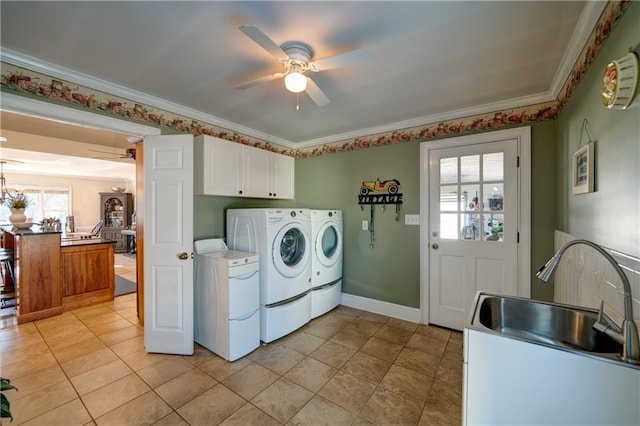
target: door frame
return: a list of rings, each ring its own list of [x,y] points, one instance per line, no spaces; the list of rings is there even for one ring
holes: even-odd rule
[[[519,159],[518,178],[518,221],[517,228],[519,233],[518,256],[518,296],[530,298],[531,290],[531,275],[530,270],[531,254],[531,126],[515,128],[420,143],[420,251],[420,323],[429,324],[429,294],[430,286],[429,277],[430,229],[429,180],[429,153],[433,150],[515,139],[518,145],[517,154]]]
[[[8,93],[3,93],[1,109],[8,112],[47,120],[60,122],[71,125],[94,128],[100,130],[116,133],[142,137],[147,136],[156,136],[161,134],[161,129],[143,124],[112,117],[103,116],[93,112],[89,112]],[[144,277],[143,273],[144,245],[143,237],[137,241],[136,269],[137,273],[137,293],[138,317],[140,325],[144,325]],[[139,150],[136,162],[136,186],[135,209],[141,216],[144,211],[144,198],[141,192],[141,178],[144,174],[144,170],[141,170],[142,150]],[[142,232],[142,225],[136,229]],[[131,145],[139,147],[139,143]]]

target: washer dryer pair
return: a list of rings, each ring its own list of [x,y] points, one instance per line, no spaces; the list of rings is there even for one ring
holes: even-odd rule
[[[260,254],[260,340],[266,343],[270,342],[290,333],[311,320],[311,214],[309,209],[231,209],[227,211],[227,242],[229,249]]]
[[[343,235],[342,212],[338,210],[310,210],[313,247],[312,266],[311,318],[315,318],[328,312],[338,306],[341,302],[343,261],[342,255],[343,245]]]

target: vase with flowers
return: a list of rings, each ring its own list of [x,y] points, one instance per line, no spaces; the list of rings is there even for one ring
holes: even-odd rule
[[[24,213],[25,209],[31,204],[31,200],[22,192],[18,191],[13,194],[9,193],[5,201],[5,205],[10,208],[12,213],[9,217],[9,221],[14,225],[19,224],[24,224],[26,220],[26,216]]]

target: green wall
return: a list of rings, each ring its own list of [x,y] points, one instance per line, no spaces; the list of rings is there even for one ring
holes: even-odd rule
[[[556,125],[558,179],[557,184],[557,228],[578,237],[587,239],[640,258],[640,100],[638,94],[627,110],[607,110],[600,101],[600,91],[603,72],[609,62],[622,57],[631,47],[636,53],[640,52],[640,3],[633,1],[615,28],[561,113]],[[583,119],[588,119],[591,134],[596,141],[595,158],[595,193],[576,195],[571,194],[572,154],[578,149]],[[583,136],[583,145],[587,139],[586,132]]]
[[[201,195],[194,197],[194,240],[198,240],[206,238],[219,238],[226,237],[226,210],[236,208],[255,208],[278,207],[290,207],[295,205],[294,200],[280,200],[260,199],[212,196]]]
[[[404,143],[400,144],[296,160],[296,205],[314,208],[330,208],[343,210],[344,220],[344,253],[343,292],[416,308],[420,308],[420,250],[419,227],[404,225],[404,214],[419,214],[420,188],[420,143]],[[554,147],[555,126],[553,120],[535,124],[532,128],[532,249],[531,261],[533,270],[544,263],[553,253],[554,205],[555,200]],[[379,205],[375,211],[375,245],[372,250],[369,245],[369,232],[361,230],[361,221],[369,218],[369,207],[365,205],[364,212],[357,203],[357,195],[362,180],[374,180],[378,178],[383,179],[400,179],[404,203],[401,208],[400,222],[395,222],[395,208],[389,205],[384,213]],[[552,296],[551,288],[532,279],[532,297],[549,300]]]
[[[419,214],[419,143],[405,143],[392,146],[387,146],[334,154],[296,161],[296,205],[312,208],[343,210],[344,243],[343,256],[343,292],[413,307],[419,307],[419,226],[404,226],[404,214]],[[370,220],[370,206],[365,206],[361,211],[357,196],[363,180],[376,180],[394,178],[400,180],[404,203],[401,207],[400,221],[395,222],[395,206],[389,205],[384,212],[381,206],[376,206],[374,222],[375,234],[374,248],[370,249],[370,233],[361,229],[361,220]]]

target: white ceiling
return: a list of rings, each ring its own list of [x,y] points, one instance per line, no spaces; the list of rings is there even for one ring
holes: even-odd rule
[[[374,130],[437,117],[455,117],[488,106],[505,105],[520,106],[554,99],[594,23],[586,18],[594,8],[603,7],[601,2],[563,1],[473,1],[277,2],[16,2],[0,1],[2,59],[21,57],[58,70],[62,67],[130,90],[131,99],[145,99],[150,105],[192,109],[211,122],[291,147],[311,145],[337,139],[344,135],[369,134]],[[313,47],[316,59],[365,47],[371,51],[371,62],[311,75],[331,101],[326,107],[317,107],[305,93],[299,97],[300,111],[296,111],[296,96],[286,91],[280,79],[242,90],[234,86],[247,79],[283,70],[279,64],[265,51],[237,29],[242,24],[256,25],[277,43],[302,40]]]
[[[96,159],[54,154],[7,148],[0,148],[0,162],[7,162],[2,166],[7,177],[9,187],[11,187],[11,176],[17,174],[61,176],[74,177],[88,177],[113,181],[123,180],[135,181],[135,166],[133,162],[126,163],[101,159]],[[109,155],[107,154],[99,154],[95,155]]]

